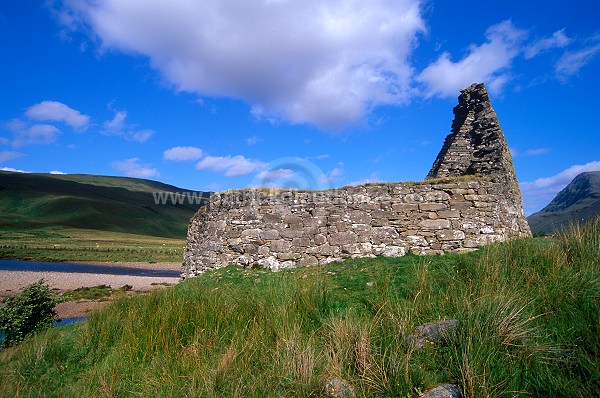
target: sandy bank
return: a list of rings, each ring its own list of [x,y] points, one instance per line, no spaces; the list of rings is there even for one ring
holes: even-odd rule
[[[179,277],[155,277],[99,274],[81,273],[49,272],[17,271],[0,271],[0,299],[18,294],[27,285],[37,281],[42,278],[46,280],[51,288],[60,292],[85,287],[101,285],[108,285],[115,289],[130,284],[133,292],[142,292],[165,287],[165,284],[173,285],[179,282]],[[85,316],[91,310],[102,307],[107,302],[99,302],[82,301],[62,303],[56,307],[57,313],[60,318],[80,317]],[[161,270],[177,270],[181,269],[181,263],[146,263],[138,262],[134,263],[118,262],[76,262],[80,264],[87,264]]]

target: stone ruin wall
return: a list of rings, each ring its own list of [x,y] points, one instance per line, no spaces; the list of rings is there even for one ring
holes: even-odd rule
[[[509,201],[498,197],[504,186],[488,181],[449,181],[425,183],[372,184],[326,191],[281,191],[276,194],[270,194],[257,190],[243,190],[213,195],[210,204],[189,223],[188,246],[185,255],[184,276],[189,277],[207,270],[233,264],[279,269],[328,263],[346,258],[384,256],[401,256],[407,253],[422,254],[439,254],[449,251],[456,252],[469,251],[486,244],[528,234],[519,222],[520,210]]]
[[[219,193],[212,196],[208,205],[201,208],[189,223],[187,247],[184,256],[182,277],[192,277],[205,271],[233,264],[249,267],[264,267],[272,270],[329,263],[346,258],[385,256],[401,256],[408,253],[421,254],[435,254],[470,251],[488,243],[531,235],[522,206],[521,197],[508,146],[483,84],[476,84],[461,91],[452,130],[425,181],[420,183],[399,183],[371,184],[321,191],[249,189]]]

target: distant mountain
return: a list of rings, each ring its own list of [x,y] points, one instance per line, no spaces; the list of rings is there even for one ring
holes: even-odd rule
[[[600,171],[588,172],[580,174],[552,200],[552,202],[540,211],[528,217],[528,221],[532,231],[535,234],[550,234],[568,225],[573,222],[584,222],[600,214]]]
[[[155,203],[154,193],[158,192],[195,194],[194,192],[158,182],[144,179],[76,174],[65,175],[0,172],[0,227],[35,227],[60,226],[102,230],[155,236],[185,238],[188,221],[201,205],[183,199],[179,205],[169,201],[165,204]],[[196,193],[207,197],[209,193]]]

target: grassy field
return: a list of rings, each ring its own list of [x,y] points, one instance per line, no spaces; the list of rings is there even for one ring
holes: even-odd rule
[[[84,323],[52,329],[26,340],[22,345],[0,352],[0,396],[113,397],[324,397],[323,379],[333,376],[345,378],[355,387],[357,397],[413,397],[438,384],[449,382],[460,384],[465,397],[595,397],[600,389],[600,230],[599,220],[584,228],[578,228],[555,239],[525,239],[494,245],[466,255],[364,259],[274,273],[268,271],[229,267],[201,275],[159,292],[116,301]],[[407,338],[418,325],[444,319],[459,319],[456,339],[416,351]]]
[[[109,261],[178,262],[182,261],[182,254],[186,239],[178,239],[139,235],[115,232],[61,227],[29,228],[0,227],[0,259],[22,259],[44,261]]]

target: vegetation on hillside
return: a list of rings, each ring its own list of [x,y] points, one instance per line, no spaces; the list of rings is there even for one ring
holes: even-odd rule
[[[593,397],[600,389],[600,219],[553,239],[524,239],[493,245],[465,255],[362,259],[280,272],[229,267],[204,274],[167,289],[147,295],[118,300],[80,324],[50,329],[0,353],[0,396],[79,396],[323,397],[323,379],[333,376],[349,380],[360,397],[413,397],[438,384],[450,382],[460,385],[466,397]],[[444,319],[459,319],[456,338],[446,343],[416,350],[408,338],[418,325]]]
[[[197,195],[201,194],[154,181],[133,178],[84,175],[60,175],[0,172],[0,226],[4,229],[10,228],[39,230],[48,227],[61,227],[107,231],[152,236],[185,239],[188,221],[199,207],[201,197],[196,195],[196,203],[182,197],[180,203],[174,203],[168,199],[163,203],[156,203],[154,193],[161,192]]]

